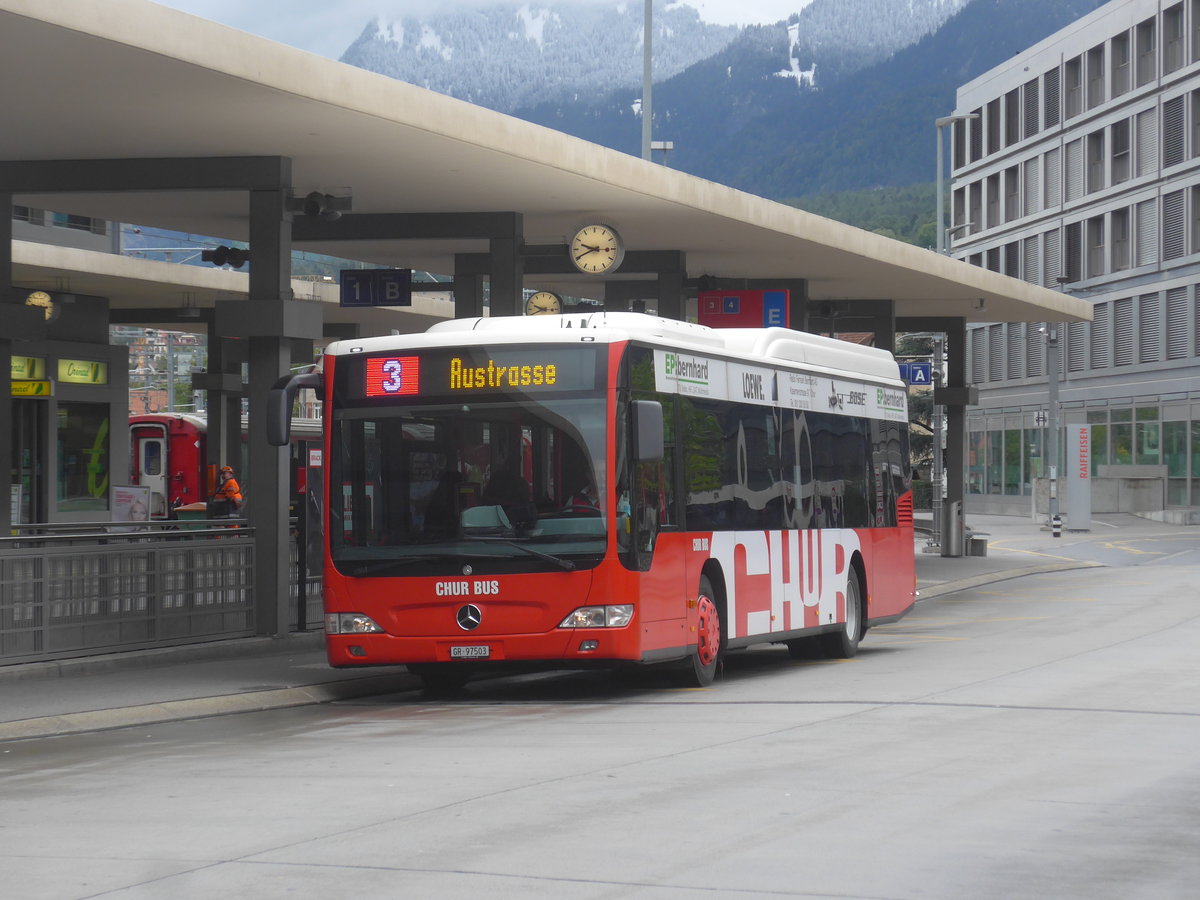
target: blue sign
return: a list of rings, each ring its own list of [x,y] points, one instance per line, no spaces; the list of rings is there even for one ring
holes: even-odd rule
[[[898,362],[901,379],[910,385],[921,386],[928,386],[932,384],[932,364],[928,362]]]
[[[411,269],[353,269],[341,271],[340,307],[412,306]]]

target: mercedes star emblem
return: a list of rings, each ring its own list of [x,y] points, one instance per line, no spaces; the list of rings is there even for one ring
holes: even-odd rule
[[[457,611],[456,619],[460,628],[467,631],[473,630],[481,625],[482,617],[482,613],[479,607],[472,604],[466,604]]]

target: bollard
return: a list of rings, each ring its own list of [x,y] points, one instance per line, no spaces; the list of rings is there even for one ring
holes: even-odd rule
[[[1051,523],[1052,529],[1052,538],[1061,538],[1062,521],[1061,517],[1057,512],[1052,517]]]

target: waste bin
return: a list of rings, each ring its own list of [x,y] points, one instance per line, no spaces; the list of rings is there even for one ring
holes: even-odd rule
[[[942,507],[941,552],[942,557],[961,557],[963,553],[963,534],[962,505],[961,501],[946,501]]]

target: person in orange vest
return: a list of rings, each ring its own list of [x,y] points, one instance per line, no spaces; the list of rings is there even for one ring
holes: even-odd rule
[[[235,477],[233,467],[226,465],[221,468],[219,474],[219,483],[213,499],[228,501],[230,512],[234,513],[240,510],[243,502],[243,495],[239,483]]]

